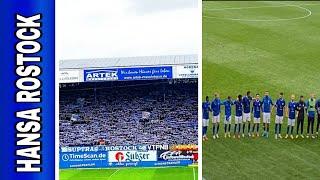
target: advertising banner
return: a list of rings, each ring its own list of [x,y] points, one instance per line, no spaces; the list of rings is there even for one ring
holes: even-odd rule
[[[161,150],[163,151],[158,151],[158,160],[160,161],[164,161],[181,160],[194,160],[195,156],[194,157],[195,153],[192,151],[187,151],[173,150],[165,151]]]
[[[101,168],[124,167],[146,167],[169,166],[186,166],[191,164],[196,161],[195,158],[195,151],[189,151],[169,150],[169,145],[139,145],[137,146],[98,146],[76,147],[61,147],[59,156],[60,158],[60,168]]]
[[[60,152],[60,168],[84,168],[93,167],[91,168],[98,167],[103,167],[107,166],[108,159],[107,157],[107,153],[103,151],[92,152],[88,151],[90,152]]]
[[[109,162],[136,162],[143,161],[141,162],[150,161],[157,161],[157,151],[109,151],[108,154],[109,158]]]
[[[172,79],[173,75],[171,66],[164,66],[160,67],[137,67],[129,68],[107,69],[96,69],[84,70],[84,81],[107,81],[128,80],[141,80],[162,79]]]
[[[126,145],[110,146],[106,146],[102,145],[98,146],[85,146],[67,147],[62,147],[60,148],[60,152],[88,152],[107,151],[139,151],[158,150],[169,150],[169,145],[162,145],[156,144],[158,145]]]
[[[173,78],[177,79],[192,78],[198,78],[198,64],[191,64],[187,65],[181,65],[175,66],[174,73],[174,74]]]
[[[80,78],[81,72],[82,71],[76,70],[60,70],[59,73],[59,83],[75,83],[80,82],[83,80]]]
[[[106,165],[110,168],[115,167],[115,168],[120,167],[156,167],[173,166],[187,166],[191,164],[192,164],[192,160],[177,160],[175,161],[145,161],[127,162],[110,162]]]

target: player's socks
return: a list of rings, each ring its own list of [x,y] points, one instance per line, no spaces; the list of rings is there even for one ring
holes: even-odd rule
[[[259,126],[260,124],[258,122],[257,127],[257,133],[259,133]]]
[[[279,124],[279,132],[278,132],[280,135],[281,138],[281,130],[282,124]]]
[[[242,127],[242,132],[244,135],[245,129],[245,122]]]
[[[215,135],[215,124],[213,124],[213,135]]]
[[[288,124],[287,129],[287,136],[289,134],[289,130],[290,126]]]
[[[228,127],[228,132],[230,133],[231,128],[231,124],[229,124]]]
[[[255,129],[256,124],[253,124],[252,131],[253,134]]]
[[[220,133],[219,132],[219,123],[217,123],[217,127],[216,134]]]
[[[234,129],[234,135],[236,132],[237,128],[237,124],[235,124]]]
[[[293,128],[295,127],[291,126],[291,136],[293,133]]]
[[[276,122],[275,127],[275,133],[277,136],[278,132],[278,124]],[[277,138],[276,137],[276,139],[277,139]]]
[[[227,133],[227,123],[226,125],[225,123],[224,128],[225,133]]]
[[[251,131],[250,127],[251,129],[251,123],[249,121],[248,126],[248,132],[250,135],[250,129]]]

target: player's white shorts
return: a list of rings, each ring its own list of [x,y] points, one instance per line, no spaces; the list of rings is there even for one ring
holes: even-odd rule
[[[220,123],[220,114],[216,116],[213,116],[212,121],[214,123]]]
[[[208,127],[209,125],[209,119],[203,119],[202,122],[202,126],[204,127]]]
[[[231,116],[227,117],[225,117],[224,124],[231,124]]]
[[[295,124],[295,119],[292,119],[288,118],[288,126],[294,126]]]
[[[244,123],[248,121],[249,123],[251,120],[251,113],[244,113],[243,116],[243,121]]]
[[[254,123],[260,123],[260,118],[255,118],[254,116]]]
[[[280,116],[276,115],[275,122],[277,124],[282,124],[283,122],[283,116]]]
[[[265,113],[264,111],[263,116],[263,123],[268,123],[269,125],[270,121],[271,113]]]
[[[242,123],[242,116],[235,116],[235,124],[238,124]]]

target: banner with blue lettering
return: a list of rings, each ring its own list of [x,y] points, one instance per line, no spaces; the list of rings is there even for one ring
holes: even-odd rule
[[[126,167],[150,167],[173,166],[186,166],[190,165],[196,161],[193,151],[184,151],[170,150],[168,145],[141,145],[137,146],[99,146],[77,147],[60,147],[59,158],[59,166],[61,169],[70,168],[103,168]]]
[[[129,68],[107,69],[94,69],[84,70],[84,81],[108,81],[127,80],[139,80],[160,79],[172,79],[173,74],[172,71],[172,66],[162,66],[160,67],[139,67]]]
[[[1,129],[0,134],[0,174],[2,180],[22,179],[25,180],[42,179],[51,180],[55,179],[55,50],[54,21],[55,1],[29,0],[2,0],[0,3],[0,37],[1,41],[0,46],[0,97],[1,101],[0,106],[0,125]]]

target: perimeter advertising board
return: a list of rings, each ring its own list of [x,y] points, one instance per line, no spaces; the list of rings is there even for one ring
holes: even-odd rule
[[[172,79],[173,75],[171,66],[163,66],[159,67],[142,67],[122,68],[100,69],[88,69],[84,70],[84,81],[88,82],[93,81],[106,81],[137,80],[142,80],[163,79]]]
[[[194,155],[191,151],[186,152],[177,150],[173,150],[167,145],[141,145],[137,146],[100,146],[78,147],[60,147],[60,168],[97,168],[128,167],[145,167],[168,166],[186,166],[191,164],[195,162]]]

